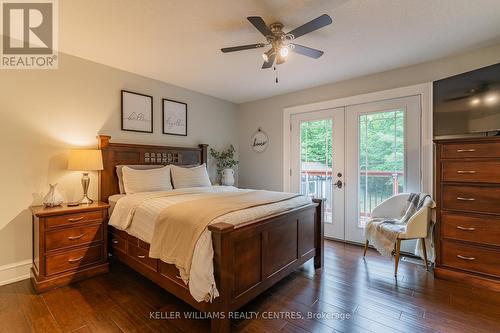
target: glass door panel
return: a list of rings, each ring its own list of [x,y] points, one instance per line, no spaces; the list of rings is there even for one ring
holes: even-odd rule
[[[301,156],[300,175],[301,182],[300,193],[314,197],[326,199],[325,208],[325,223],[332,223],[332,151],[333,119],[329,119],[306,121],[300,122],[300,152]]]

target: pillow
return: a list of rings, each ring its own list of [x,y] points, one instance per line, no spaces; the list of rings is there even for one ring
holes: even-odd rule
[[[172,182],[175,188],[204,187],[212,186],[207,172],[206,164],[202,164],[202,165],[190,168],[187,168],[175,166],[172,165],[171,168]]]
[[[122,168],[124,189],[126,194],[131,194],[141,192],[164,191],[172,190],[172,187],[170,177],[170,167],[168,166],[154,169],[142,170],[138,170],[125,166]]]
[[[118,165],[116,167],[116,171],[118,179],[119,188],[120,194],[125,194],[125,191],[123,183],[123,176],[122,167],[126,166],[133,169],[140,170],[155,169],[164,167],[164,165]]]

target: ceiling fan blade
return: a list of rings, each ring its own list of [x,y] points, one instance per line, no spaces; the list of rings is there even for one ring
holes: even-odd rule
[[[263,63],[262,68],[263,69],[267,69],[272,67],[274,63],[276,55],[274,54],[273,54],[269,57],[268,61]]]
[[[258,43],[256,44],[252,44],[239,46],[233,47],[222,48],[221,51],[224,53],[239,51],[244,50],[259,48],[261,48],[265,46],[266,45],[262,43]]]
[[[247,17],[248,21],[258,30],[265,36],[272,36],[273,34],[262,18],[258,16],[249,16],[251,17]]]
[[[297,44],[293,44],[294,46],[292,49],[293,52],[306,56],[316,59],[320,58],[324,53],[325,52],[315,49],[311,48]]]
[[[461,96],[453,98],[446,99],[445,101],[455,101],[465,99],[467,99],[473,96],[471,95],[463,95],[465,96]]]
[[[297,38],[306,34],[314,31],[319,29],[332,23],[332,20],[330,16],[326,14],[324,14],[303,25],[289,32],[288,34],[292,34],[295,38]]]

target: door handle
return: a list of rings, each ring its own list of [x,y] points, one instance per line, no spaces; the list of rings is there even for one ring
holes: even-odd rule
[[[343,182],[340,180],[337,181],[337,182],[333,184],[335,187],[341,189],[343,186]]]

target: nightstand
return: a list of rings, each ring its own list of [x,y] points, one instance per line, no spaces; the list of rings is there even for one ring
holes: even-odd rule
[[[108,272],[107,245],[107,213],[109,205],[102,202],[95,202],[91,204],[73,207],[63,206],[48,208],[41,206],[31,206],[33,217],[33,265],[31,271],[31,280],[36,291],[41,292],[58,287],[99,274]]]

